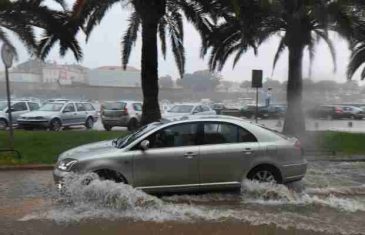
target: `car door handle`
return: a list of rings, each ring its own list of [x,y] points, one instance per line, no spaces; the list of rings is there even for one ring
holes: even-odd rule
[[[245,155],[249,155],[253,154],[253,150],[251,148],[247,148],[243,151]]]
[[[186,159],[193,159],[196,155],[197,157],[197,154],[192,152],[187,152],[189,153],[185,153],[184,155]]]

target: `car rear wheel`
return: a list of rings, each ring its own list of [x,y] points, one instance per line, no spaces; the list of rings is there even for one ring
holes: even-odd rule
[[[0,120],[0,130],[5,130],[6,129],[8,125],[6,121],[7,120],[1,119]]]
[[[50,124],[50,128],[48,128],[52,131],[60,131],[62,129],[62,125],[61,121],[57,119],[53,119]]]
[[[107,125],[103,125],[104,129],[107,131],[111,131],[112,127],[112,126]]]
[[[138,128],[138,124],[139,125],[137,120],[133,118],[133,119],[130,120],[128,124],[128,129],[129,131],[133,131],[137,129]]]
[[[85,127],[88,129],[92,129],[94,125],[94,122],[92,118],[90,117],[86,120],[85,125]]]
[[[254,180],[259,182],[268,183],[282,183],[280,172],[275,168],[271,166],[267,165],[262,165],[264,166],[259,166],[255,168],[249,173],[247,178],[251,180]]]

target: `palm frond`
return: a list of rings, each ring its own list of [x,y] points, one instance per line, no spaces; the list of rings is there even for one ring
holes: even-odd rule
[[[129,21],[129,25],[127,30],[123,37],[122,44],[123,49],[122,52],[122,64],[124,69],[126,69],[132,50],[132,49],[136,42],[137,41],[138,33],[141,23],[141,19],[137,12],[133,12],[130,17]]]
[[[285,41],[285,37],[282,37],[279,43],[279,44],[278,48],[274,57],[273,65],[272,74],[273,75],[276,65],[280,57],[286,46]]]

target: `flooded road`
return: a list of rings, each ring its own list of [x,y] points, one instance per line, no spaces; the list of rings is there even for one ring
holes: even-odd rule
[[[54,188],[51,172],[41,171],[0,172],[0,234],[101,234],[180,234],[365,234],[365,162],[321,162],[310,162],[307,175],[303,181],[294,183],[287,186],[264,184],[248,181],[242,182],[242,192],[199,194],[201,195],[177,195],[158,197],[149,195],[125,185],[119,185],[112,182],[95,180],[87,186],[82,185],[83,177],[75,177],[69,180],[70,186],[66,192],[67,196],[61,197]]]

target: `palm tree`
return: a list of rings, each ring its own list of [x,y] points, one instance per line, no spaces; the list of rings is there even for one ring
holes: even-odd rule
[[[295,135],[299,135],[305,131],[305,123],[304,114],[302,108],[302,62],[304,50],[308,48],[311,62],[314,56],[314,48],[316,43],[322,39],[328,46],[335,63],[335,53],[333,45],[329,37],[328,32],[330,30],[338,31],[341,35],[349,38],[352,34],[351,21],[349,14],[349,6],[343,1],[317,0],[264,0],[260,1],[254,0],[231,0],[230,8],[227,8],[232,14],[227,13],[224,17],[224,22],[220,23],[213,29],[213,33],[208,38],[208,46],[204,51],[206,54],[208,48],[212,48],[209,62],[211,69],[222,69],[228,57],[235,54],[234,65],[238,62],[242,54],[252,47],[256,53],[257,47],[269,38],[274,35],[281,37],[277,52],[274,58],[274,67],[284,49],[287,48],[289,52],[289,64],[287,94],[288,109],[286,114],[284,128],[284,133]]]
[[[360,16],[358,20],[354,25],[354,34],[350,44],[350,49],[351,47],[352,52],[349,65],[348,64],[347,76],[350,80],[359,69],[360,71],[360,67],[365,64],[365,24],[364,20],[362,17],[364,12],[362,7],[358,12]],[[363,68],[360,76],[363,81],[365,78],[365,68]]]
[[[208,30],[209,26],[209,22],[205,18],[205,13],[210,5],[206,5],[207,1],[173,0],[107,0],[103,1],[97,0],[77,0],[73,7],[73,15],[78,19],[78,23],[89,37],[95,26],[99,24],[107,12],[114,4],[121,3],[126,6],[130,6],[132,10],[129,22],[129,27],[123,37],[122,43],[123,47],[122,56],[122,62],[124,69],[128,63],[132,48],[137,39],[140,27],[142,31],[142,58],[141,65],[142,69],[141,74],[143,97],[143,106],[142,123],[145,124],[160,120],[161,117],[158,99],[159,88],[158,83],[158,36],[160,37],[162,53],[165,58],[166,52],[166,38],[169,36],[174,57],[181,76],[184,74],[185,61],[183,21],[183,15],[196,26],[197,29],[202,32]]]
[[[16,56],[16,50],[12,42],[9,38],[8,33],[10,31],[17,35],[18,37],[25,46],[31,55],[36,55],[43,59],[46,57],[50,49],[56,42],[60,42],[60,52],[63,56],[69,48],[71,49],[78,60],[81,59],[82,53],[77,41],[69,30],[67,24],[69,16],[65,13],[60,11],[52,10],[44,5],[42,0],[19,0],[15,1],[3,0],[0,3],[0,41],[9,45],[15,54]],[[42,38],[39,43],[36,39],[35,28],[39,28],[43,30],[42,34]],[[56,0],[59,4],[64,5],[63,0]]]

